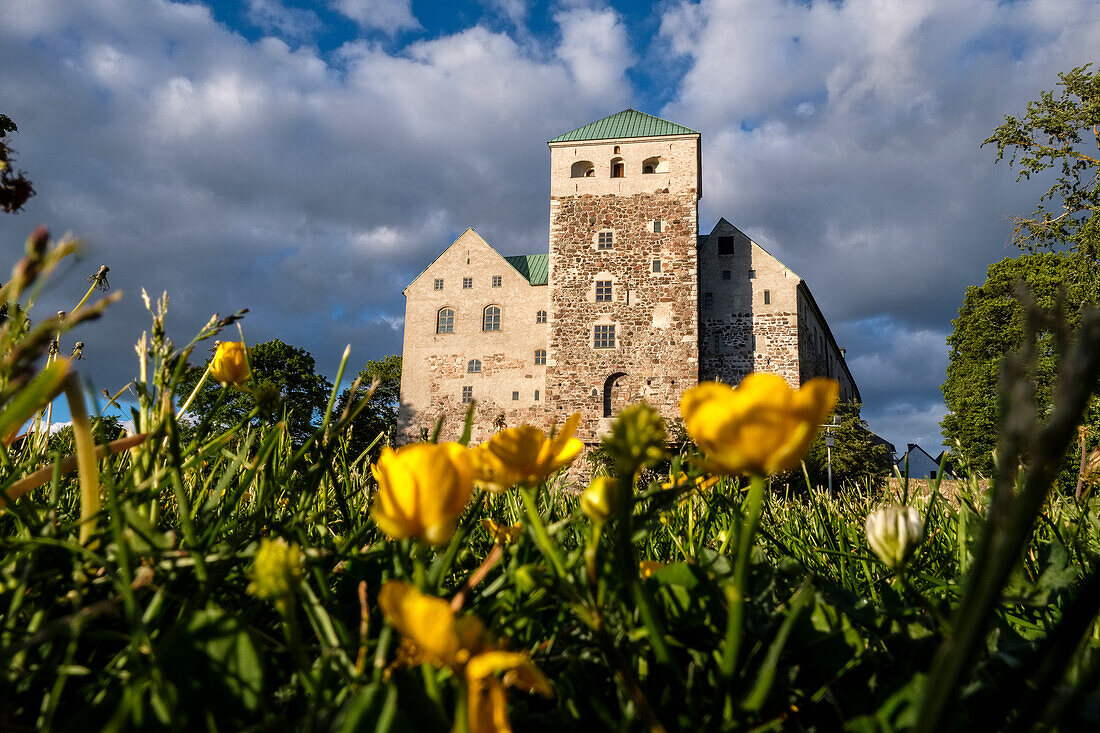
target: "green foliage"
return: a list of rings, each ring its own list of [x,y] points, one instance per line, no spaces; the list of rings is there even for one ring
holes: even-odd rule
[[[1017,217],[1015,231],[1018,244],[1025,249],[1063,248],[1068,245],[1094,261],[1100,256],[1100,115],[1100,73],[1091,73],[1089,64],[1059,75],[1062,92],[1057,98],[1050,90],[1042,92],[1040,100],[1029,102],[1023,118],[1006,115],[1005,120],[983,144],[996,144],[998,161],[1009,154],[1009,164],[1019,167],[1018,181],[1052,168],[1057,172],[1054,184],[1041,198],[1037,210],[1029,217]]]
[[[357,457],[374,442],[375,448],[372,455],[376,456],[382,445],[392,444],[396,433],[400,396],[400,386],[402,362],[401,356],[396,354],[369,361],[357,376],[358,383],[353,394],[351,387],[343,389],[336,404],[335,414],[341,415],[370,394],[370,404],[350,424],[350,428],[346,436],[348,456]]]
[[[884,444],[875,438],[860,415],[862,404],[854,402],[840,402],[828,420],[839,417],[839,426],[833,429],[832,467],[834,486],[851,485],[862,489],[881,486],[891,473],[893,458]],[[824,430],[814,440],[804,460],[813,485],[824,486],[827,482],[827,456]]]
[[[1067,327],[1076,327],[1080,322],[1082,310],[1100,273],[1098,269],[1079,256],[1065,253],[1049,252],[1009,258],[990,266],[985,284],[968,288],[948,343],[950,348],[946,382],[942,388],[948,412],[941,424],[945,442],[975,470],[991,476],[993,468],[992,454],[997,442],[997,426],[1001,413],[998,403],[999,382],[1002,363],[1006,355],[1020,348],[1027,334],[1025,310],[1019,299],[1018,284],[1023,283],[1029,296],[1041,309],[1063,312]],[[1036,410],[1041,414],[1047,413],[1052,403],[1055,378],[1061,354],[1055,331],[1049,330],[1039,334],[1036,346],[1038,357],[1030,372]],[[1096,425],[1100,415],[1095,405],[1086,414],[1086,423]]]
[[[324,376],[316,373],[314,358],[306,350],[275,339],[250,347],[249,360],[252,373],[249,391],[222,388],[220,384],[208,381],[202,386],[189,411],[206,419],[214,428],[223,430],[247,417],[254,420],[271,422],[285,420],[292,440],[300,445],[310,436],[326,406],[333,387]],[[202,366],[188,369],[176,394],[181,400],[186,398],[198,383],[209,363],[210,359]]]
[[[8,134],[19,131],[16,125],[7,115],[0,114],[0,210],[10,213],[18,212],[24,204],[35,192],[30,181],[26,179],[25,174],[14,167],[14,151],[8,144]]]

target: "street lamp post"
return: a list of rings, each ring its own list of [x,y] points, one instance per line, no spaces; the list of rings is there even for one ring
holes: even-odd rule
[[[834,443],[833,429],[839,427],[840,421],[838,416],[834,416],[832,422],[821,426],[826,429],[825,442],[827,453],[827,466],[828,488],[831,497],[835,497],[832,479],[831,454],[831,449]]]

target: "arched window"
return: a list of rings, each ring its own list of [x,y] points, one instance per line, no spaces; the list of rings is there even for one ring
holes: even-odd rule
[[[481,373],[481,362],[476,359],[468,361],[467,370],[468,373]]]
[[[621,178],[625,176],[625,166],[622,158],[612,158],[610,166],[610,174],[612,178]]]
[[[536,323],[547,323],[547,312],[544,310],[538,310],[536,316]]]
[[[483,331],[499,331],[501,322],[500,308],[496,306],[487,306],[483,312]]]
[[[537,349],[534,353],[534,361],[535,365],[546,365],[546,361],[547,353],[545,349]]]
[[[621,150],[620,146],[614,146],[613,151],[613,153],[617,155],[621,152]]]
[[[642,174],[668,173],[668,160],[661,157],[656,156],[645,159],[642,163]]]
[[[572,164],[571,169],[571,178],[586,177],[591,177],[595,175],[595,168],[592,162],[588,161],[577,161]]]
[[[453,333],[454,319],[454,310],[449,307],[444,307],[437,312],[437,333]]]

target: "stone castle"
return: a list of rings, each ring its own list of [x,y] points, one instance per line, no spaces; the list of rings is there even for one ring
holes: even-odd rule
[[[583,415],[576,437],[593,444],[609,429],[612,416],[625,405],[644,399],[671,422],[679,422],[679,399],[685,390],[703,380],[718,380],[735,385],[750,371],[779,373],[794,387],[817,375],[839,380],[842,400],[859,400],[858,390],[825,319],[804,280],[723,218],[705,235],[698,225],[698,202],[702,194],[701,133],[630,108],[550,140],[550,221],[548,254],[504,256],[469,228],[407,286],[398,442],[416,441],[444,417],[441,439],[456,439],[471,401],[476,404],[472,444],[486,439],[503,425],[533,424],[548,429],[578,410]]]

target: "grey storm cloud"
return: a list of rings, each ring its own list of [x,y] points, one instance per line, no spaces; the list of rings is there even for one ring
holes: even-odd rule
[[[636,103],[628,71],[641,62],[653,72],[663,108],[648,110],[702,131],[704,158],[703,228],[725,215],[806,279],[847,351],[873,427],[895,443],[938,441],[946,335],[966,285],[982,280],[988,263],[1012,255],[1005,216],[1031,210],[1042,186],[1014,184],[1014,174],[979,145],[1001,118],[1055,85],[1057,72],[1085,63],[1100,45],[1100,5],[1086,0],[801,3],[677,1],[659,6],[659,34],[639,39],[613,8],[563,2],[552,14],[555,36],[536,40],[525,27],[508,32],[477,26],[402,46],[360,39],[324,55],[301,40],[317,27],[315,14],[289,11],[276,0],[253,0],[248,8],[266,36],[253,42],[217,23],[202,4],[117,0],[0,2],[0,108],[21,126],[13,142],[39,193],[21,215],[0,218],[0,235],[12,251],[38,222],[82,237],[85,251],[42,298],[42,309],[68,308],[82,295],[83,278],[105,262],[124,299],[107,318],[80,333],[87,345],[83,369],[98,387],[118,388],[136,373],[132,344],[148,325],[139,290],[170,295],[169,327],[182,342],[213,314],[251,308],[244,325],[250,342],[276,337],[307,348],[331,377],[345,344],[351,343],[353,365],[400,349],[404,286],[468,225],[505,254],[546,251],[548,160],[545,139]],[[390,29],[417,23],[406,2],[391,2]],[[492,2],[519,23],[523,5]],[[365,3],[330,3],[353,18]]]

